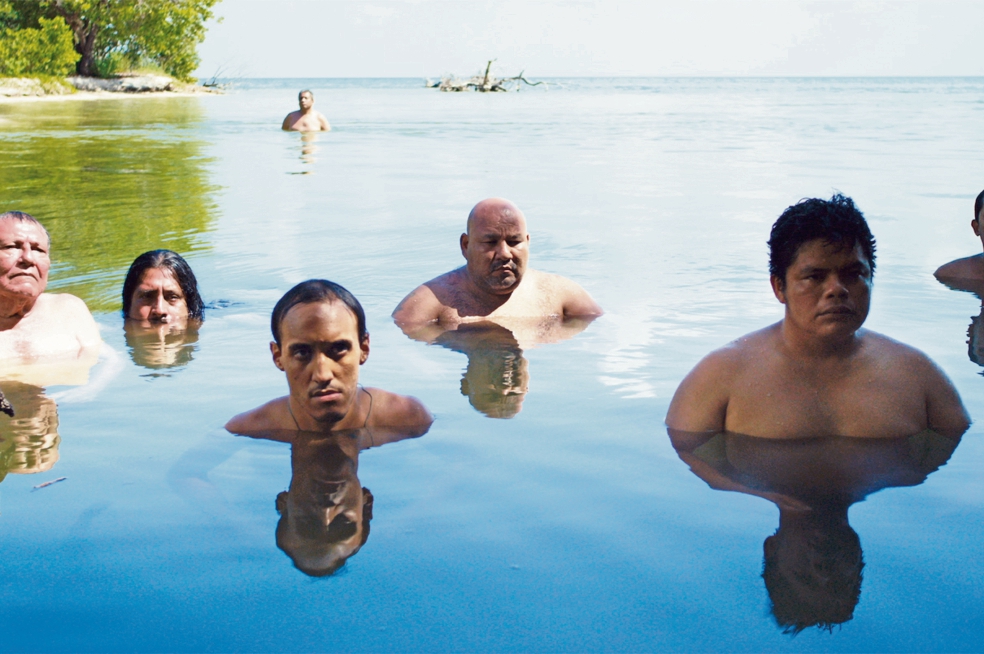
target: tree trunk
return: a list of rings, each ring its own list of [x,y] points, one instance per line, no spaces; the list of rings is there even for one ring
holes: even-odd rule
[[[81,57],[77,64],[77,74],[82,76],[93,77],[97,75],[95,64],[95,58],[94,47],[98,30],[98,26],[90,25],[88,29],[82,28],[76,32],[77,36],[75,48]]]

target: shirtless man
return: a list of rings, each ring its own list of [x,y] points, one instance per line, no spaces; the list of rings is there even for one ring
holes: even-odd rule
[[[299,93],[298,98],[300,109],[289,113],[285,118],[282,125],[282,130],[293,131],[330,131],[330,126],[325,116],[313,108],[314,104],[313,92],[304,90]]]
[[[367,428],[399,428],[405,433],[415,427],[422,435],[429,427],[433,419],[419,400],[374,388],[364,388],[358,384],[359,368],[367,360],[369,353],[369,336],[365,326],[365,315],[357,299],[341,286],[325,280],[309,280],[296,285],[280,299],[273,310],[271,325],[274,340],[270,344],[274,364],[287,375],[289,394],[233,418],[225,425],[228,432],[257,437],[269,432],[284,430],[323,432]]]
[[[934,275],[940,281],[959,290],[969,290],[980,293],[984,280],[984,254],[978,254],[955,260],[943,265],[935,271]],[[984,190],[975,199],[974,216],[970,224],[976,236],[984,243],[984,230],[981,225],[984,221]]]
[[[671,402],[666,420],[669,429],[689,433],[726,431],[768,438],[831,436],[870,437],[905,437],[929,428],[944,434],[963,434],[970,420],[952,383],[923,353],[882,335],[860,328],[868,314],[874,264],[874,240],[864,219],[850,199],[836,194],[831,200],[809,199],[787,208],[773,226],[770,239],[770,278],[775,297],[785,305],[785,317],[780,322],[742,337],[705,357],[681,383]]]
[[[44,293],[48,280],[50,239],[44,227],[33,216],[20,212],[0,213],[0,358],[8,372],[14,368],[35,364],[40,360],[55,359],[62,361],[91,359],[85,370],[96,360],[102,343],[97,325],[83,301],[73,295]]]
[[[592,318],[603,314],[602,308],[578,284],[561,276],[528,269],[530,238],[523,213],[511,202],[497,197],[479,202],[468,216],[466,232],[460,236],[460,246],[466,265],[436,278],[420,286],[403,299],[393,313],[393,318],[403,331],[412,337],[433,340],[426,337],[428,331],[442,332],[464,322],[490,320],[502,323],[511,319],[566,318]]]

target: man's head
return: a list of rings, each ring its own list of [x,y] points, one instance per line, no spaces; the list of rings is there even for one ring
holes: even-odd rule
[[[771,283],[776,296],[786,307],[786,318],[798,326],[819,336],[853,334],[865,320],[869,308],[871,283],[875,265],[875,242],[864,218],[851,199],[838,194],[829,200],[807,199],[787,208],[773,226],[769,242]]]
[[[123,285],[122,298],[124,317],[154,323],[177,323],[189,318],[204,320],[204,305],[198,290],[197,280],[189,264],[178,254],[170,250],[161,249],[143,253],[134,260],[128,271]]]
[[[314,103],[314,98],[313,93],[309,90],[301,90],[298,95],[298,100],[300,109],[305,111],[313,107]]]
[[[46,230],[34,217],[22,212],[13,211],[0,214],[0,298],[33,302],[46,288],[50,263],[49,255],[50,239]]]
[[[974,217],[971,223],[972,228],[975,234],[981,238],[984,243],[984,231],[982,231],[981,226],[982,222],[984,222],[984,191],[983,191],[975,198],[974,213]]]
[[[342,286],[326,280],[308,280],[297,285],[280,299],[273,310],[271,328],[274,340],[270,345],[275,365],[286,373],[290,392],[290,406],[295,415],[302,428],[315,430],[329,427],[345,418],[357,400],[359,367],[367,360],[369,353],[369,336],[365,326],[365,314],[358,300]]]
[[[523,213],[512,202],[499,198],[491,198],[479,202],[468,215],[466,232],[460,236],[461,251],[466,260],[469,278],[481,290],[492,295],[509,295],[515,290],[525,273],[529,255],[530,238]]]

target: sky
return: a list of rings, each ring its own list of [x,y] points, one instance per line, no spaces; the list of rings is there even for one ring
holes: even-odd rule
[[[582,76],[984,76],[984,3],[980,0],[653,0],[569,1],[547,0],[221,0],[214,9],[221,21],[211,21],[200,54],[199,76],[260,77],[437,77],[445,73],[473,74],[492,58],[501,74],[514,74],[524,69],[528,77]]]

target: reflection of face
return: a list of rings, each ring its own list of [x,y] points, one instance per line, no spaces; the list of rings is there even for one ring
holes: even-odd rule
[[[282,514],[277,529],[277,543],[291,558],[299,569],[310,575],[325,575],[334,571],[362,546],[368,525],[364,523],[371,512],[366,510],[366,504],[371,502],[371,495],[361,487],[357,474],[357,452],[346,453],[335,438],[344,439],[344,434],[328,440],[309,440],[295,443],[292,449],[292,477],[289,491],[278,497],[278,510]]]
[[[0,223],[0,295],[24,298],[37,298],[45,290],[50,266],[48,238],[41,227],[34,223],[13,219],[2,219]]]
[[[133,293],[128,317],[148,324],[157,323],[169,323],[183,326],[188,317],[188,308],[185,296],[178,282],[169,270],[158,268],[148,268],[142,274],[139,282]]]
[[[820,239],[815,239],[800,246],[782,284],[776,278],[772,278],[773,288],[777,298],[786,306],[786,320],[800,330],[819,338],[850,336],[860,328],[868,314],[872,281],[870,266],[859,245],[849,248]]]
[[[275,365],[286,373],[290,392],[290,405],[302,428],[322,429],[340,421],[352,410],[358,395],[359,366],[368,358],[370,341],[359,342],[357,317],[341,301],[330,301],[296,305],[288,310],[280,325],[281,344],[270,343]]]
[[[191,360],[198,338],[197,321],[180,320],[175,323],[153,323],[131,320],[125,320],[124,325],[126,343],[131,349],[131,356],[136,364],[153,369],[168,368],[186,364]]]
[[[525,271],[529,256],[529,236],[523,214],[512,205],[493,205],[487,208],[477,208],[471,219],[468,233],[461,236],[461,251],[467,262],[467,270],[470,278],[481,290],[494,295],[509,295],[520,282]]]
[[[0,482],[9,473],[29,474],[47,471],[52,468],[59,458],[59,441],[57,408],[54,401],[44,395],[42,388],[17,382],[4,382],[2,388],[3,393],[16,412],[15,417],[9,419],[5,416],[0,416]]]
[[[309,109],[313,106],[314,102],[312,94],[307,92],[299,94],[299,106],[301,110],[305,111]]]
[[[528,363],[518,347],[512,350],[473,351],[469,353],[468,367],[461,383],[462,393],[468,396],[471,404],[488,417],[497,418],[511,418],[520,412],[528,389],[529,378]]]

